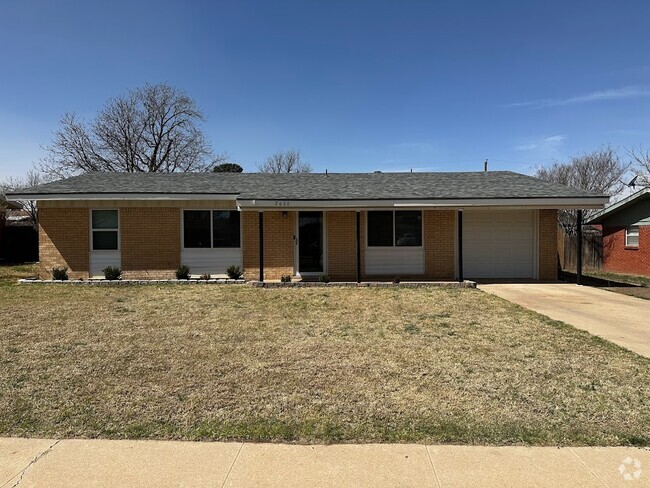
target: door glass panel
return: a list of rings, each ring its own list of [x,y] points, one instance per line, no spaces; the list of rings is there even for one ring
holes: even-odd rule
[[[299,212],[299,273],[316,273],[323,272],[323,216],[322,212]]]

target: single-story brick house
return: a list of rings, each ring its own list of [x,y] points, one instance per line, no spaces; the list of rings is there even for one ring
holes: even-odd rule
[[[613,204],[593,215],[585,224],[601,225],[603,233],[603,266],[606,271],[650,276],[650,188],[645,188]]]
[[[107,265],[120,266],[126,278],[171,278],[180,264],[189,264],[192,274],[222,275],[230,264],[244,267],[247,280],[275,280],[286,274],[305,278],[328,274],[333,281],[401,280],[442,280],[493,278],[554,280],[557,276],[556,217],[558,208],[602,208],[609,197],[509,172],[461,172],[453,173],[374,173],[334,174],[188,173],[182,174],[90,173],[22,190],[12,197],[37,200],[40,214],[40,277],[49,278],[52,267],[68,266],[71,279],[100,276]]]

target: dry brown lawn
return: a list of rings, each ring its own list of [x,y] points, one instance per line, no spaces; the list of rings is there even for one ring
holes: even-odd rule
[[[255,289],[247,286],[153,286],[85,287],[7,284],[0,287],[0,436],[88,437],[225,440],[230,439],[303,442],[422,442],[487,444],[650,445],[650,361],[621,348],[477,290],[372,288]]]

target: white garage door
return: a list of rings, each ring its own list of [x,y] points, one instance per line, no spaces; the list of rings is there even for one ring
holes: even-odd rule
[[[468,278],[535,278],[535,210],[464,210],[463,215],[463,266],[464,276]]]

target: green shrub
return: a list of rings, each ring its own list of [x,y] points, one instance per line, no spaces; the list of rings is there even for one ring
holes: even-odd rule
[[[206,280],[206,281],[211,279],[211,275],[209,273],[205,273],[200,276],[201,281],[202,280]]]
[[[319,282],[325,283],[329,283],[331,280],[330,276],[327,274],[324,273],[319,276]]]
[[[105,279],[113,281],[118,280],[120,280],[122,276],[122,272],[120,268],[115,266],[108,266],[101,271],[104,273]]]
[[[68,273],[67,274],[68,269],[67,267],[64,267],[60,268],[54,268],[51,270],[52,278],[55,280],[69,280]]]
[[[241,279],[244,273],[244,270],[239,266],[233,265],[229,267],[228,267],[226,271],[227,274],[230,279]]]
[[[292,280],[291,275],[282,275],[280,281],[283,283],[290,283]]]
[[[176,279],[181,280],[188,280],[190,276],[190,267],[186,265],[182,264],[178,267],[178,268],[175,273],[176,277]]]

